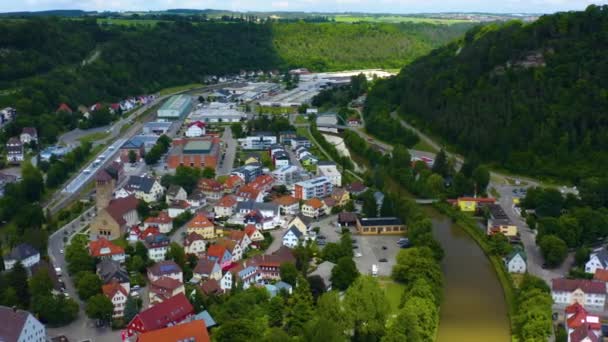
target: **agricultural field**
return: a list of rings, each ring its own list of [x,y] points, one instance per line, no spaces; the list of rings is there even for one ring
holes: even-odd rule
[[[348,23],[361,22],[386,23],[401,23],[405,22],[412,23],[420,23],[441,24],[448,25],[462,23],[470,23],[472,22],[467,20],[451,19],[428,18],[424,17],[413,17],[393,15],[387,16],[363,16],[341,15],[335,15],[334,18],[336,22],[344,22]]]

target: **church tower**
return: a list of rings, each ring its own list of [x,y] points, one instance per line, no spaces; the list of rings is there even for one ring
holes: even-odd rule
[[[100,170],[97,174],[95,178],[96,184],[96,207],[98,212],[106,208],[109,204],[112,198],[115,185],[114,179],[104,170]]]

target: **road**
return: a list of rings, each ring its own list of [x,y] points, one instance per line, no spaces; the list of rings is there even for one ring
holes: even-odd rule
[[[230,126],[226,126],[224,132],[222,136],[222,140],[224,148],[222,154],[223,158],[220,157],[220,161],[216,171],[216,174],[219,176],[229,175],[231,172],[235,161],[236,153],[237,141],[233,138],[232,131]]]

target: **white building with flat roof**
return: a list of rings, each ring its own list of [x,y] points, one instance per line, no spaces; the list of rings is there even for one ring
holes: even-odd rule
[[[192,107],[192,100],[191,96],[187,95],[176,95],[171,97],[158,109],[157,114],[157,118],[164,120],[176,120],[183,117],[191,111]]]
[[[301,200],[307,200],[315,197],[319,198],[323,198],[328,196],[332,193],[333,189],[333,185],[331,181],[326,177],[318,177],[303,181],[299,182],[294,185],[294,197]]]
[[[334,186],[339,187],[343,184],[341,182],[342,178],[342,174],[338,171],[337,165],[333,162],[323,161],[319,161],[317,165],[317,175],[327,177],[331,182]]]

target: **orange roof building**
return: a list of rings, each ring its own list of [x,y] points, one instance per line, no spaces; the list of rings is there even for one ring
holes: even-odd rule
[[[316,198],[312,198],[307,201],[306,201],[304,205],[312,207],[314,209],[318,209],[323,208],[323,203],[320,199]]]
[[[110,259],[121,262],[124,262],[125,258],[125,252],[123,248],[114,244],[106,239],[102,237],[89,243],[89,250],[91,256],[103,259]]]
[[[216,237],[216,233],[215,228],[212,222],[202,213],[199,213],[191,219],[186,225],[188,234],[192,233],[196,233],[202,236],[206,239],[213,239]]]
[[[137,341],[140,342],[156,342],[160,341],[173,342],[181,341],[198,342],[209,342],[210,340],[205,323],[201,320],[195,320],[188,323],[180,324],[162,329],[157,330],[144,333],[140,335]]]
[[[178,139],[173,141],[173,146],[169,152],[167,159],[167,166],[170,168],[175,169],[179,166],[186,166],[198,168],[215,168],[217,164],[219,153],[219,144],[220,140],[217,136],[212,138],[204,137],[206,138]]]

